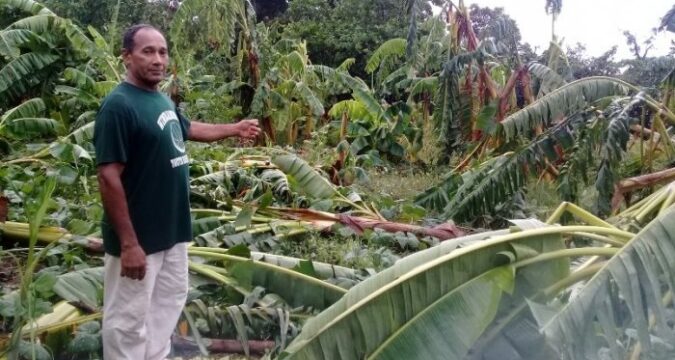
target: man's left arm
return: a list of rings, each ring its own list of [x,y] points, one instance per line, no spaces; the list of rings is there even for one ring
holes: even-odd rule
[[[190,126],[188,132],[188,139],[190,140],[202,142],[210,142],[219,140],[230,137],[238,137],[248,139],[252,139],[258,136],[260,132],[257,119],[245,119],[236,123],[228,124],[211,124],[194,121],[190,122]]]

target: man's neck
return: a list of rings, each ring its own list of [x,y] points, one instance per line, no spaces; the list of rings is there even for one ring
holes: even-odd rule
[[[152,85],[145,82],[140,81],[134,77],[132,76],[127,75],[124,81],[128,83],[144,90],[151,91],[151,92],[158,91],[158,84],[156,84]]]

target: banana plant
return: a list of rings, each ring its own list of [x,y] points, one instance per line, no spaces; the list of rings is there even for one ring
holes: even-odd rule
[[[266,73],[258,90],[252,100],[251,111],[265,121],[271,121],[268,136],[272,139],[278,138],[276,133],[285,134],[285,142],[289,144],[296,144],[299,134],[303,134],[305,138],[310,138],[316,124],[325,112],[322,98],[319,93],[320,79],[315,73],[309,70],[309,57],[304,43],[298,43],[290,52],[280,55],[273,66]],[[267,125],[263,124],[264,130]]]
[[[248,82],[252,88],[256,89],[260,82],[261,78],[255,28],[255,12],[251,2],[247,0],[226,1],[222,0],[188,0],[182,2],[173,16],[171,24],[170,38],[177,51],[173,54],[180,67],[185,65],[190,56],[207,49],[229,55],[230,44],[237,54],[233,59],[236,64],[234,68],[239,70],[239,80]],[[246,69],[246,73],[242,73],[240,69]]]
[[[514,150],[499,154],[494,157],[467,170],[458,167],[446,175],[441,185],[429,189],[416,198],[418,204],[431,206],[444,212],[445,216],[461,221],[480,214],[488,213],[498,204],[507,200],[521,190],[531,176],[538,176],[543,172],[549,173],[557,181],[560,194],[567,200],[574,201],[582,184],[594,182],[599,194],[597,201],[597,211],[608,215],[614,186],[618,180],[616,173],[626,152],[628,143],[631,138],[631,127],[642,122],[635,115],[635,108],[643,106],[663,114],[666,121],[672,121],[673,114],[656,101],[633,86],[617,79],[604,77],[590,77],[566,84],[543,96],[532,104],[508,116],[501,122],[495,135],[498,143],[507,142],[521,143]],[[655,145],[667,154],[672,147],[672,141],[665,133]],[[597,174],[594,181],[589,179],[588,171],[597,167]],[[543,77],[545,69],[540,66],[530,66]],[[467,160],[476,156],[473,152],[467,156]],[[592,155],[601,160],[597,165]]]
[[[0,71],[0,92],[7,101],[15,101],[28,93],[39,96],[44,89],[40,89],[39,85],[48,85],[55,82],[55,77],[65,68],[68,61],[77,61],[89,58],[95,53],[96,47],[94,42],[87,37],[83,31],[69,20],[57,16],[47,8],[32,0],[3,0],[2,4],[27,17],[20,18],[9,26],[1,31],[1,37],[5,40],[1,55],[6,59],[2,64]],[[47,86],[47,91],[52,89]]]
[[[565,275],[569,268],[565,260],[558,259],[535,270],[517,272],[521,264],[538,263],[538,257],[564,248],[560,234],[588,231],[598,234],[620,235],[616,230],[596,227],[560,227],[530,230],[495,237],[440,256],[430,261],[422,261],[424,251],[415,260],[411,259],[404,264],[397,264],[359,284],[334,305],[308,322],[301,333],[280,357],[290,359],[375,358],[426,357],[463,358],[474,343],[493,320],[503,296],[516,293],[516,281],[527,283],[525,279],[538,273],[541,281],[532,283],[542,287],[553,284]],[[500,254],[507,254],[516,261],[503,265]],[[529,251],[531,258],[527,260],[519,258]],[[442,332],[443,337],[431,336]],[[588,253],[596,254],[594,249]]]
[[[613,357],[620,358],[627,353],[663,354],[666,348],[661,345],[667,330],[663,313],[672,300],[670,289],[673,276],[667,254],[674,238],[675,210],[667,208],[638,234],[623,231],[572,205],[564,204],[548,222],[553,224],[566,210],[593,225],[549,226],[532,220],[515,222],[518,230],[507,233],[478,234],[452,240],[446,244],[411,255],[353,288],[337,303],[307,322],[299,336],[280,355],[280,359],[393,359],[402,358],[488,359],[506,354],[513,359],[547,358],[563,356],[575,359],[594,357],[604,348],[610,349]],[[567,249],[563,240],[569,237],[586,237],[605,245]],[[570,267],[569,258],[589,259],[584,264]],[[569,288],[576,288],[580,296],[568,297]],[[537,323],[547,337],[531,337],[539,333]],[[659,195],[659,205],[666,204],[663,195]],[[620,311],[626,306],[628,313]]]

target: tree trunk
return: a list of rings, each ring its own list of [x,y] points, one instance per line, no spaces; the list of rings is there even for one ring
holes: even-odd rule
[[[218,353],[223,354],[232,353],[243,354],[245,353],[244,348],[239,340],[219,339],[203,339],[205,346],[210,353]],[[261,355],[275,348],[275,342],[271,341],[249,340],[247,343],[249,351],[252,354]],[[178,351],[199,351],[199,347],[195,341],[175,334],[172,338],[172,344]]]
[[[668,169],[653,173],[630,178],[622,180],[617,184],[615,186],[615,191],[612,200],[612,212],[616,211],[620,206],[622,201],[626,198],[628,193],[645,187],[657,185],[658,184],[675,180],[675,168]]]

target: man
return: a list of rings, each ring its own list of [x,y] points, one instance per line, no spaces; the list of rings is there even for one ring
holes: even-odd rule
[[[233,124],[208,124],[188,121],[178,111],[168,97],[158,91],[158,84],[163,80],[169,59],[166,40],[157,28],[147,25],[134,25],[124,34],[122,56],[127,71],[125,80],[106,97],[96,117],[94,139],[101,197],[105,212],[102,227],[105,251],[103,342],[104,360],[165,359],[170,350],[170,338],[185,302],[188,286],[187,257],[186,243],[192,239],[189,200],[189,171],[184,139],[208,142],[230,137],[255,138],[260,130],[255,119],[244,120]]]

